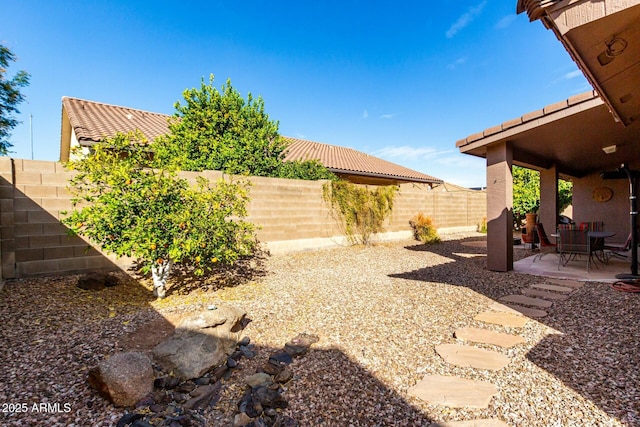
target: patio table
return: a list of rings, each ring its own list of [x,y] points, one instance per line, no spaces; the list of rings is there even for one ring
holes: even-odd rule
[[[604,239],[615,236],[616,233],[612,232],[600,231],[589,231],[588,234],[591,240],[591,250],[597,260],[604,264],[606,264],[608,261],[607,257],[604,251]]]

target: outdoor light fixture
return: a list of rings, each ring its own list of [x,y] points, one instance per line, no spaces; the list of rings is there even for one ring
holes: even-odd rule
[[[616,152],[617,148],[617,146],[615,145],[610,145],[612,146],[607,146],[602,148],[603,151],[607,154],[612,154]]]
[[[620,55],[624,52],[628,45],[628,42],[622,38],[613,37],[605,42],[606,50],[600,54],[599,54],[597,58],[601,66],[607,65],[615,59],[615,57]]]

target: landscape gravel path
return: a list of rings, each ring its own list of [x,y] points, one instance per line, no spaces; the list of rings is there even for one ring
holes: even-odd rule
[[[640,355],[638,351],[640,296],[613,291],[607,284],[590,283],[572,292],[568,299],[555,301],[544,318],[530,320],[523,328],[511,328],[479,322],[473,318],[500,298],[544,282],[541,277],[486,271],[485,248],[461,245],[461,241],[483,240],[483,235],[447,236],[441,244],[426,246],[410,241],[268,257],[265,274],[246,283],[209,292],[175,293],[160,302],[152,299],[146,280],[136,281],[121,273],[125,284],[94,293],[75,288],[77,276],[36,278],[8,281],[0,292],[0,367],[0,426],[113,426],[126,410],[109,405],[86,384],[87,371],[100,360],[118,351],[133,348],[147,350],[171,330],[170,320],[178,314],[216,304],[229,304],[244,308],[251,320],[244,332],[256,346],[257,357],[243,361],[224,385],[221,401],[203,414],[211,426],[230,426],[243,390],[242,379],[299,332],[314,334],[320,338],[308,354],[293,361],[294,379],[285,385],[283,396],[290,403],[285,412],[302,426],[426,426],[433,422],[495,418],[514,426],[640,426]],[[526,342],[508,348],[476,343],[477,347],[501,352],[512,360],[500,372],[448,365],[434,350],[436,345],[462,343],[453,336],[456,329],[473,327],[521,335]],[[446,375],[491,382],[500,390],[486,409],[452,408],[424,403],[406,392],[426,375]],[[531,255],[526,250],[515,257]]]

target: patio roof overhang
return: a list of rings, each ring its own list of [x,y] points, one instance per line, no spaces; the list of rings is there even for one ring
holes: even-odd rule
[[[616,119],[626,126],[640,120],[640,0],[518,0],[517,13],[526,12],[531,21],[539,19],[547,28],[552,30],[597,92],[608,106]]]
[[[578,178],[601,171],[615,169],[623,163],[640,164],[640,121],[624,126],[614,120],[607,106],[595,92],[591,91],[526,114],[458,141],[456,145],[462,153],[486,158],[488,149],[491,145],[510,142],[513,152],[513,164],[540,170],[555,166],[561,176]],[[616,146],[615,153],[606,154],[602,148]]]

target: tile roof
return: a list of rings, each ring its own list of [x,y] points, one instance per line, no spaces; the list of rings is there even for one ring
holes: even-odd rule
[[[456,147],[460,148],[472,143],[515,127],[527,124],[543,117],[569,108],[581,103],[595,99],[599,99],[598,94],[592,90],[571,97],[565,100],[546,106],[542,109],[527,113],[517,118],[506,121],[499,125],[488,128],[483,131],[468,136],[456,142]]]
[[[168,119],[172,116],[70,97],[63,97],[62,102],[77,139],[81,145],[90,145],[119,132],[127,132],[139,129],[149,141],[168,132]],[[336,146],[294,138],[283,137],[290,141],[285,160],[318,160],[326,167],[334,172],[418,182],[433,183],[442,183],[442,180],[387,161],[350,148]]]
[[[63,107],[68,116],[78,141],[83,145],[89,145],[102,140],[106,137],[112,137],[118,132],[124,133],[136,130],[140,130],[150,141],[168,132],[168,119],[172,116],[135,109],[75,98],[63,97],[62,101]]]
[[[291,142],[285,160],[309,160],[314,159],[318,160],[326,167],[334,172],[349,173],[354,173],[359,175],[389,177],[401,180],[435,183],[441,183],[442,180],[370,155],[351,148],[336,146],[296,138],[284,137]]]

